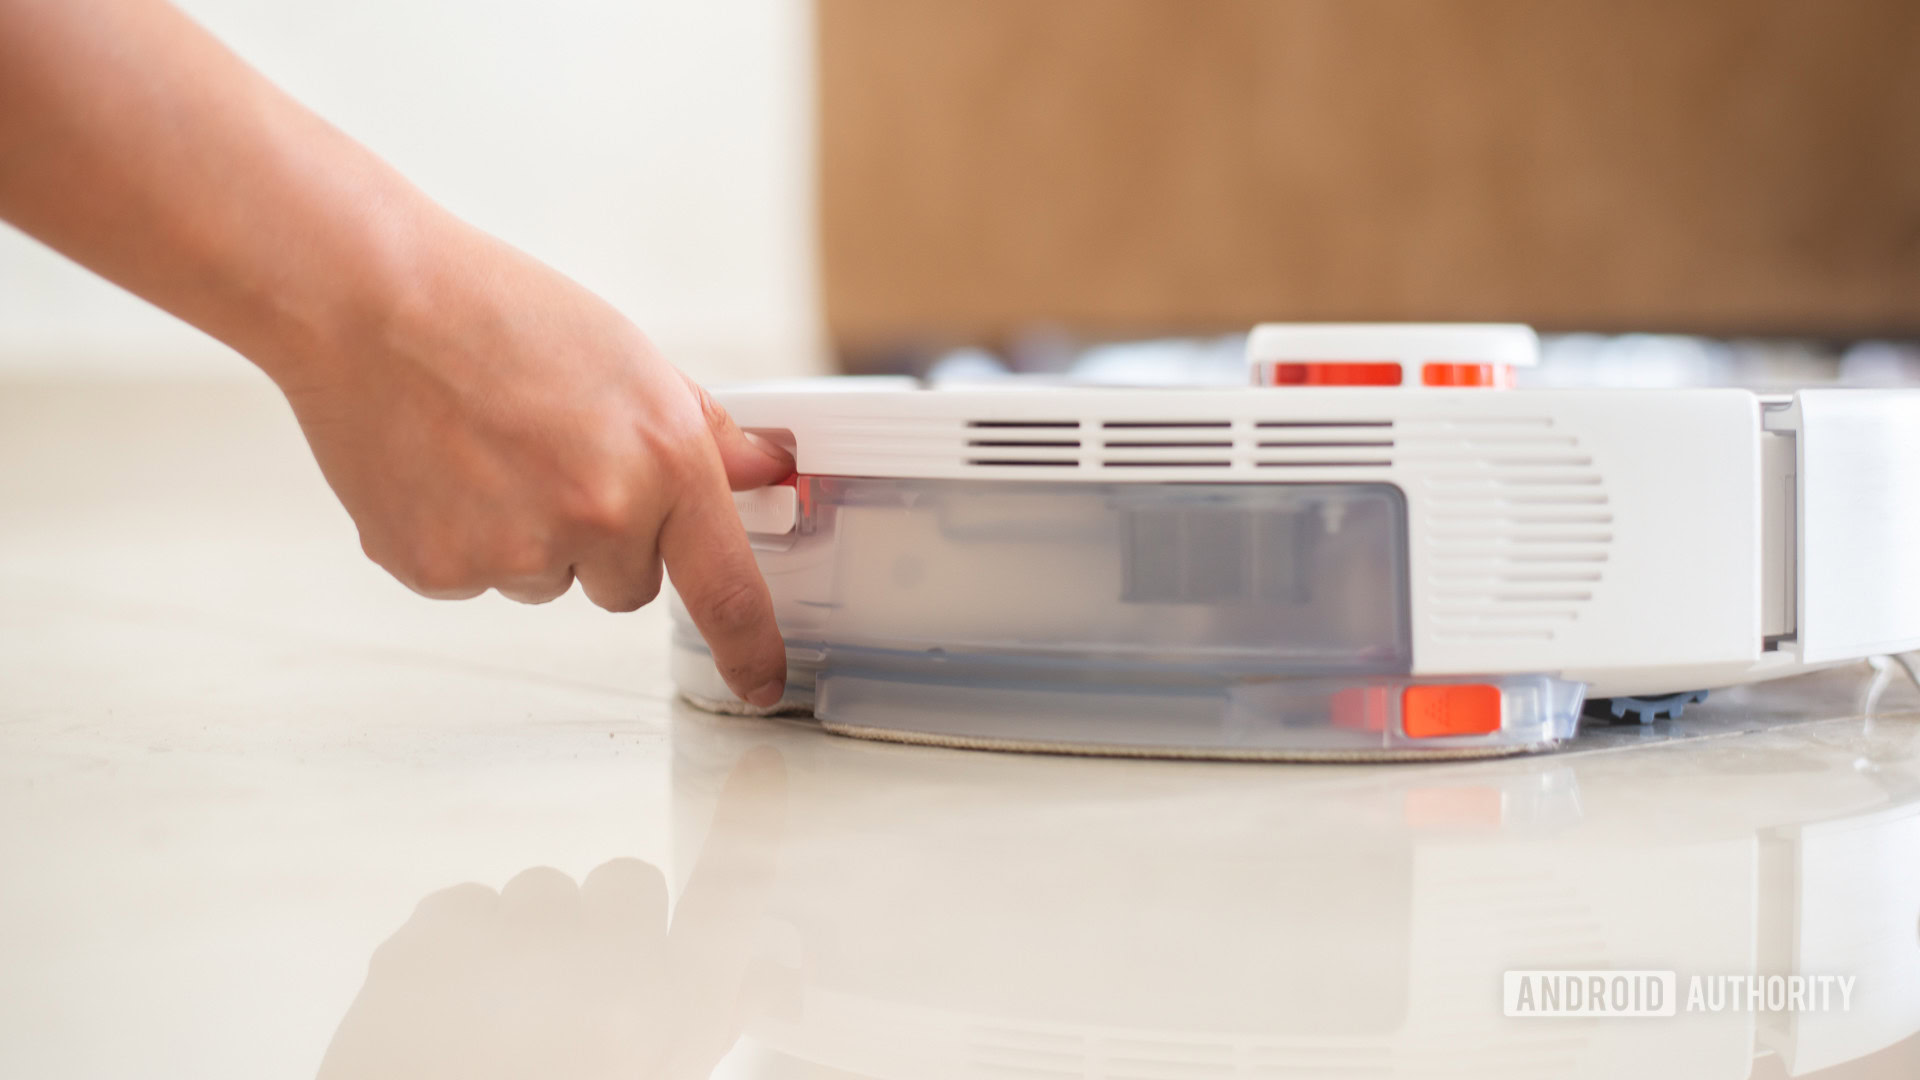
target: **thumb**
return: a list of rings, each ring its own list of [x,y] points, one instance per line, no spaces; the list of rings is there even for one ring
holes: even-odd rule
[[[705,388],[689,379],[689,384],[698,400],[709,431],[719,452],[731,489],[739,491],[766,486],[784,480],[794,473],[794,459],[786,450],[762,437],[742,431],[726,411]]]

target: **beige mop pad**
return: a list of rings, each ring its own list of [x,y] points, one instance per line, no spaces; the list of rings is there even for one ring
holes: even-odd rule
[[[818,721],[822,729],[837,735],[874,741],[968,750],[1146,759],[1248,761],[1319,763],[1358,763],[1467,760],[1511,756],[1540,747],[1504,746],[1429,749],[1319,750],[1188,748],[1170,746],[1106,745],[1080,742],[1068,743],[948,735]],[[760,708],[738,700],[714,699],[683,692],[681,696],[695,707],[717,714],[760,717],[783,716],[811,717],[810,711],[801,707]]]

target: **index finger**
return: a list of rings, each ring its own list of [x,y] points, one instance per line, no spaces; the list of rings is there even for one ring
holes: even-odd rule
[[[776,624],[771,596],[762,578],[726,482],[716,464],[709,481],[687,491],[668,514],[659,532],[659,551],[671,581],[712,652],[717,669],[734,693],[754,706],[767,708],[777,704],[783,694],[786,671],[784,644]]]

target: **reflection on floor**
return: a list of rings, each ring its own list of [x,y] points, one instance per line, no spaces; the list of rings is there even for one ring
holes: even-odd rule
[[[770,961],[746,997],[770,1003],[746,1031],[762,1076],[811,1076],[816,1065],[863,1076],[1465,1075],[1746,1077],[1763,1056],[1797,1076],[1855,1060],[1869,1077],[1911,1060],[1920,1008],[1920,724],[1911,710],[1870,720],[1846,717],[1867,680],[1851,669],[1756,691],[1680,720],[1684,737],[1646,743],[1602,736],[1558,754],[1485,763],[1397,768],[1195,765],[937,752],[821,738],[810,729],[674,712],[675,811],[691,852],[731,763],[746,746],[773,745],[786,760],[789,807],[779,877],[762,931]],[[1661,1021],[1511,1019],[1501,1015],[1501,972],[1512,969],[1673,970],[1683,994],[1694,976],[1856,973],[1848,1012],[1687,1012]]]

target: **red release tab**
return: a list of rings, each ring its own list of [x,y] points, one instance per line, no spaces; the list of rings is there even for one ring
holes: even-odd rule
[[[1502,723],[1502,693],[1497,686],[1482,684],[1437,684],[1406,687],[1402,697],[1402,727],[1407,737],[1416,738],[1456,735],[1488,734],[1500,730]]]
[[[1464,363],[1428,363],[1423,366],[1422,383],[1429,386],[1507,388],[1514,385],[1513,367],[1504,364]]]
[[[1391,362],[1313,362],[1309,363],[1271,363],[1264,366],[1266,384],[1272,386],[1397,386],[1402,383],[1401,364]]]
[[[797,513],[798,519],[809,519],[813,516],[814,477],[801,475],[797,471],[782,483],[793,486],[795,490]]]

